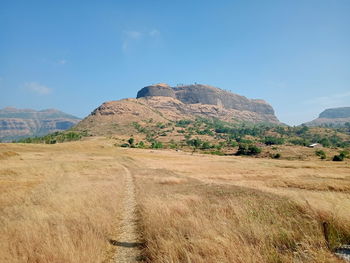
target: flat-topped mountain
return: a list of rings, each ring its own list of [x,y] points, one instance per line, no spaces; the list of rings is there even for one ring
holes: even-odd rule
[[[199,104],[216,105],[228,109],[247,111],[270,115],[274,115],[274,111],[272,107],[263,100],[252,100],[242,96],[210,86],[200,84],[171,87],[163,83],[145,87],[138,92],[137,97],[138,98],[157,96],[171,97],[180,101],[185,104]]]
[[[336,127],[345,125],[345,123],[350,123],[350,107],[339,107],[337,108],[331,108],[327,109],[320,113],[318,118],[312,121],[305,123],[305,125],[310,126],[332,126]]]
[[[271,106],[263,100],[257,100],[251,99],[214,87],[200,84],[171,87],[166,84],[162,83],[145,87],[138,92],[136,99],[126,99],[115,101],[105,102],[95,110],[74,128],[78,130],[87,130],[93,135],[118,134],[124,134],[132,129],[134,122],[142,122],[147,120],[151,120],[164,123],[186,119],[194,119],[198,117],[209,118],[215,118],[229,122],[238,122],[243,121],[257,123],[265,122],[272,123],[279,123]]]
[[[38,111],[31,109],[20,109],[9,107],[0,110],[0,141],[9,141],[16,140],[21,138],[45,135],[52,132],[65,130],[70,128],[74,125],[78,123],[80,119],[76,117],[66,113],[53,109],[49,109]]]

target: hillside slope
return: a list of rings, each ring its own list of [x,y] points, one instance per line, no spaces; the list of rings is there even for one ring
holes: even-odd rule
[[[194,119],[198,117],[209,118],[215,118],[229,122],[238,122],[243,121],[247,122],[260,123],[264,122],[271,123],[279,123],[271,106],[263,100],[251,100],[239,95],[206,85],[193,85],[177,87],[171,87],[166,84],[157,84],[141,89],[138,93],[136,99],[127,99],[116,101],[105,102],[95,110],[74,128],[78,130],[86,130],[93,135],[120,134],[124,134],[133,130],[133,123],[147,120],[151,120],[155,122],[170,122],[185,119]]]
[[[0,110],[0,141],[9,141],[16,140],[22,138],[36,136],[40,136],[45,135],[52,132],[65,130],[70,128],[74,125],[79,122],[80,119],[76,117],[54,109],[49,109],[40,111],[36,111],[31,109],[20,109],[12,108],[8,107]]]

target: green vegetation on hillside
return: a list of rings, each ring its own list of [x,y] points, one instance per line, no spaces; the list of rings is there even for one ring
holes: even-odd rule
[[[88,134],[86,131],[82,132],[72,131],[66,131],[62,132],[56,132],[40,137],[34,137],[22,139],[14,142],[21,143],[37,143],[52,144],[66,142],[71,141],[75,141],[79,140],[84,137],[88,136]]]
[[[142,123],[133,122],[133,126],[137,132],[144,135],[146,140],[142,145],[142,148],[170,148],[174,149],[188,147],[195,151],[198,149],[206,153],[221,154],[254,155],[260,155],[264,146],[270,146],[272,150],[280,145],[291,145],[308,146],[313,143],[318,143],[327,148],[345,148],[350,147],[350,129],[340,128],[335,129],[325,128],[318,128],[303,126],[292,127],[265,123],[256,124],[252,123],[234,123],[226,122],[216,119],[197,118],[192,120],[187,119],[164,123],[144,120]],[[282,154],[275,152],[268,155],[272,158],[279,159]],[[326,154],[319,152],[314,153],[322,159],[326,159]],[[167,140],[168,137],[172,139]]]

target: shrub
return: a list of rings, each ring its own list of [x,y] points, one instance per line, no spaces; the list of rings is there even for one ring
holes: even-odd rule
[[[345,150],[344,150],[340,152],[340,155],[344,158],[349,158],[349,152]]]
[[[238,145],[238,144],[235,140],[231,140],[233,141],[230,141],[229,145],[232,147],[237,147]]]
[[[300,138],[293,138],[295,139],[290,139],[289,142],[295,145],[297,145],[306,146],[310,144],[310,141],[306,139]]]
[[[176,122],[175,126],[180,127],[184,127],[188,126],[191,122],[191,120],[180,120]]]
[[[249,155],[256,155],[260,153],[261,153],[262,149],[255,145],[249,145],[248,150]]]
[[[201,149],[210,149],[211,147],[210,143],[208,141],[204,141],[202,144]]]
[[[169,146],[170,149],[176,149],[177,148],[177,144],[173,143],[170,143]]]
[[[275,159],[279,159],[281,156],[281,154],[279,153],[275,153],[277,154],[272,154],[272,156],[271,157]]]
[[[196,148],[199,148],[201,146],[202,142],[200,139],[197,138],[195,139],[188,140],[186,141],[187,145],[192,146]]]
[[[331,144],[328,138],[322,138],[319,142],[321,145],[322,143],[322,146],[326,147],[330,147],[331,145]]]
[[[256,155],[260,153],[261,153],[262,149],[259,147],[255,145],[251,144],[239,144],[239,147],[237,153],[236,151],[236,155]]]
[[[336,155],[333,157],[333,161],[343,161],[344,159],[343,155]]]
[[[163,148],[163,144],[161,142],[157,141],[153,141],[151,145],[151,148],[156,149],[158,149]]]
[[[68,141],[74,141],[79,140],[83,137],[88,135],[89,134],[85,131],[80,132],[76,131],[65,131],[63,132],[56,132],[40,137],[27,138],[18,140],[17,142],[22,143],[42,143],[51,144],[60,143]]]
[[[145,146],[144,142],[142,141],[140,141],[137,145],[138,148],[144,148]]]
[[[264,143],[267,145],[279,145],[284,144],[284,139],[282,138],[275,137],[269,136],[264,138]]]
[[[321,158],[319,159],[326,159],[326,153],[322,150],[317,150],[316,149],[315,154]]]
[[[237,140],[236,141],[241,144],[250,144],[253,142],[250,140],[239,137],[235,139]]]
[[[134,146],[134,138],[132,137],[130,138],[129,138],[128,142],[131,148],[132,147]]]

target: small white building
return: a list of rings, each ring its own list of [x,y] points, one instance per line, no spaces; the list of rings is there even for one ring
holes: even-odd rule
[[[323,145],[318,143],[315,143],[311,144],[307,147],[312,148],[321,148],[322,146]]]

